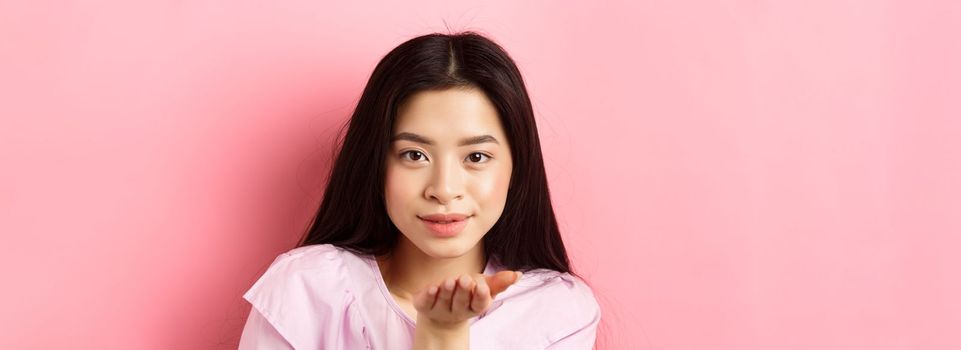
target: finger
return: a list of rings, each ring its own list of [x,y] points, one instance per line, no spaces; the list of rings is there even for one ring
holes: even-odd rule
[[[471,300],[471,309],[474,313],[479,314],[486,310],[489,306],[492,300],[490,293],[490,290],[486,282],[487,278],[482,275],[475,278],[476,286],[475,285],[473,296]]]
[[[519,271],[511,271],[501,271],[492,276],[487,276],[487,283],[490,288],[491,296],[493,298],[498,294],[504,291],[511,285],[520,279],[523,274]]]
[[[455,278],[447,278],[444,282],[442,287],[438,293],[437,300],[431,309],[438,310],[445,310],[449,311],[451,303],[452,297],[456,284]]]
[[[462,310],[469,310],[470,299],[473,292],[474,284],[473,278],[466,274],[459,277],[457,282],[457,287],[454,293],[453,300],[451,307],[451,311]]]
[[[419,312],[426,312],[430,310],[436,300],[437,295],[439,291],[439,287],[436,285],[432,285],[425,288],[416,294],[413,302],[416,310]]]

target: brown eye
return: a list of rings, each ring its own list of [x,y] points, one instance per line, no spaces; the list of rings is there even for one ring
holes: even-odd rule
[[[482,153],[473,153],[468,156],[469,160],[475,163],[481,163],[486,162],[485,157],[490,160],[490,156],[487,155]]]
[[[414,161],[418,161],[422,159],[420,158],[425,158],[423,153],[418,151],[406,151],[401,154],[401,157],[404,158]],[[409,154],[413,155],[409,157],[404,157]]]

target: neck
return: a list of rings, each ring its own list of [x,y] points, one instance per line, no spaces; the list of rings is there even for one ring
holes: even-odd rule
[[[390,255],[376,258],[384,281],[391,293],[400,298],[411,300],[414,294],[432,284],[437,284],[449,277],[455,277],[465,274],[483,273],[486,265],[486,258],[484,252],[483,241],[478,242],[472,249],[463,255],[451,258],[436,258],[426,254],[411,242],[401,235],[397,244]]]

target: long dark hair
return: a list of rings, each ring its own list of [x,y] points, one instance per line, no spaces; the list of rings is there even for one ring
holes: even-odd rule
[[[464,87],[477,88],[484,92],[496,107],[510,145],[513,167],[504,210],[500,218],[483,238],[486,256],[495,259],[507,269],[524,271],[541,268],[574,274],[553,211],[533,109],[520,73],[513,60],[500,45],[472,30],[455,34],[434,33],[413,38],[393,49],[377,64],[348,123],[348,127],[329,175],[322,201],[316,214],[298,247],[317,244],[332,244],[357,253],[379,255],[389,254],[398,239],[399,231],[389,218],[385,206],[386,159],[398,107],[406,98],[419,91]]]

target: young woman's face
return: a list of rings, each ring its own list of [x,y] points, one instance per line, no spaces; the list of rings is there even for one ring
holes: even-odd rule
[[[453,89],[423,91],[410,96],[399,109],[392,134],[392,140],[387,162],[385,204],[390,218],[405,238],[427,255],[437,258],[448,258],[461,256],[473,249],[498,219],[504,210],[512,169],[512,161],[508,141],[499,120],[496,108],[480,89]],[[461,223],[441,224],[422,219],[433,214],[462,214],[467,217]]]

